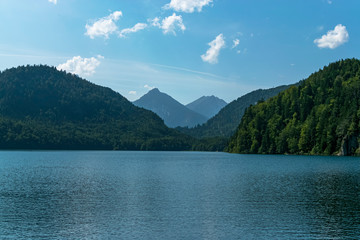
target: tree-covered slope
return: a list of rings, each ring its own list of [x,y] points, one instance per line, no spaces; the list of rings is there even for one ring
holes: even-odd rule
[[[313,74],[307,79],[301,82],[299,86],[294,86],[265,102],[260,103],[247,109],[235,134],[232,138],[228,147],[229,152],[243,153],[296,154],[331,154],[352,155],[358,153],[360,134],[359,130],[360,108],[360,61],[356,59],[348,59],[333,63]]]
[[[288,86],[279,86],[279,87],[268,89],[261,89],[253,91],[233,101],[220,110],[220,112],[203,124],[192,128],[176,128],[182,132],[197,138],[220,137],[228,137],[232,136],[235,132],[238,125],[244,113],[245,109],[252,104],[256,104],[260,100],[264,99],[265,100],[290,87]]]
[[[55,67],[39,66],[24,66],[6,70],[0,73],[0,149],[114,149],[143,150],[181,150],[190,149],[192,140],[172,129],[167,128],[159,117],[150,111],[136,107],[122,96],[108,88],[95,85],[74,75],[59,71]]]

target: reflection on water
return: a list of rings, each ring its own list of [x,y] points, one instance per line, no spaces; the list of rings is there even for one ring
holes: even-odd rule
[[[345,239],[360,239],[360,166],[357,158],[282,156],[232,155],[221,153],[141,152],[88,152],[0,152],[0,239]]]

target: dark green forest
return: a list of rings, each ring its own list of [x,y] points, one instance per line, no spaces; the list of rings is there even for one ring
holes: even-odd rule
[[[0,72],[0,149],[104,149],[135,150],[191,150],[197,143],[194,139],[165,126],[162,120],[152,112],[135,106],[122,96],[108,88],[95,85],[75,75],[60,71],[53,67],[43,66],[22,66]]]
[[[231,139],[227,151],[235,153],[274,154],[310,154],[329,155],[333,154],[344,155],[350,155],[359,154],[359,144],[360,134],[359,130],[360,116],[360,61],[356,59],[347,59],[330,64],[312,75],[307,79],[300,82],[298,86],[291,87],[268,100],[247,108],[235,135]]]

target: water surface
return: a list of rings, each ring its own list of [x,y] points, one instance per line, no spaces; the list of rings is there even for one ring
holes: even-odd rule
[[[360,239],[360,158],[330,157],[239,155],[222,153],[173,152],[132,152],[56,151],[52,152],[2,151],[0,155],[0,239],[345,239]]]

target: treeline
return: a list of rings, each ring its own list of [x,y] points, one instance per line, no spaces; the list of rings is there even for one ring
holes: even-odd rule
[[[166,151],[181,150],[191,150],[193,145],[196,144],[195,140],[189,137],[170,131],[167,134],[155,136],[152,129],[141,129],[141,126],[131,126],[122,124],[120,121],[107,122],[103,124],[97,124],[89,123],[77,124],[69,122],[64,122],[60,124],[56,124],[49,122],[42,122],[31,120],[27,120],[23,121],[3,118],[0,118],[0,149],[55,149],[78,150],[162,150]]]
[[[27,119],[23,121],[4,118],[0,118],[0,149],[5,149],[10,150],[19,149],[68,150],[134,150],[157,151],[223,151],[228,143],[228,138],[207,138],[199,140],[173,131],[164,136],[156,136],[151,129],[146,130],[136,129],[140,126],[124,126],[120,121],[108,122],[105,124],[76,124],[68,122],[60,124],[56,124],[49,122],[41,122]]]
[[[227,151],[239,153],[280,154],[340,154],[347,155],[358,154],[359,141],[360,99],[360,61],[355,59],[348,59],[333,63],[313,74],[307,79],[300,82],[299,86],[294,86],[282,92],[267,101],[259,103],[247,109],[235,134],[230,141]]]

